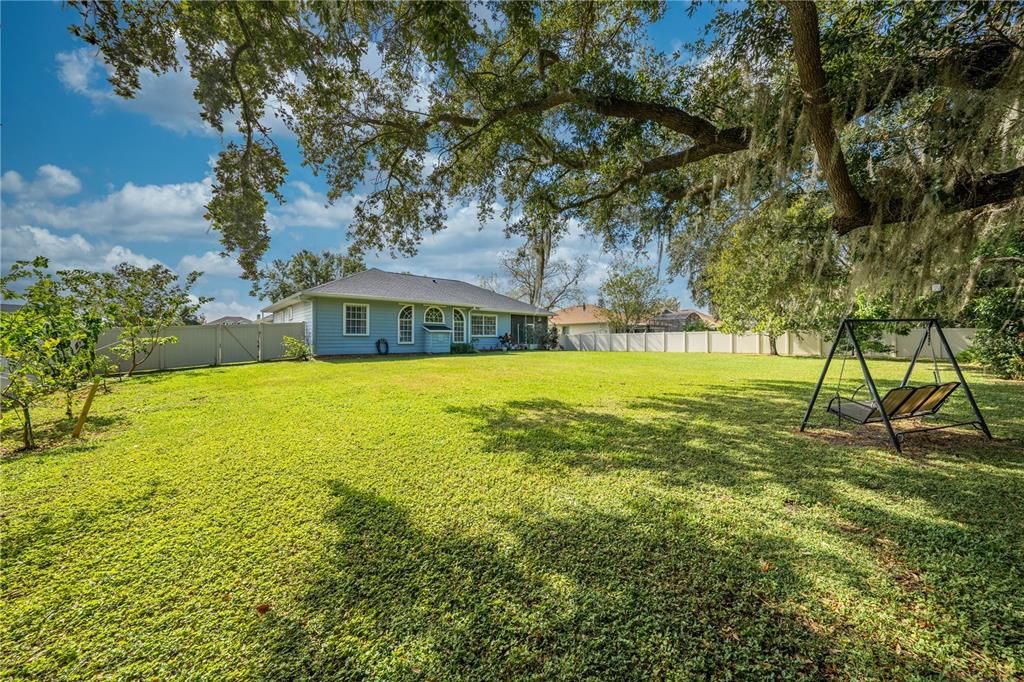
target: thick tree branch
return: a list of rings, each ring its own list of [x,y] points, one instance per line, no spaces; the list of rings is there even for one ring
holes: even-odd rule
[[[852,98],[835,103],[836,112],[845,123],[859,116],[869,113],[885,103],[902,100],[910,94],[931,87],[937,86],[964,89],[985,90],[995,88],[1015,87],[1004,78],[1010,65],[1015,47],[1007,36],[989,35],[969,44],[947,48],[925,56],[915,66],[880,71],[872,75],[864,88],[865,98],[861,100]]]
[[[966,176],[957,180],[950,191],[938,197],[931,197],[932,201],[938,200],[938,215],[951,215],[1005,202],[1024,197],[1024,165],[1008,171],[978,176]],[[888,224],[905,222],[914,218],[925,197],[919,195],[881,207],[872,207],[865,215],[846,218],[835,216],[832,221],[833,228],[842,236],[856,229],[874,224]]]
[[[560,207],[560,211],[580,209],[596,201],[610,198],[630,186],[651,175],[678,168],[713,156],[727,154],[748,149],[748,140],[739,133],[731,140],[727,139],[731,134],[728,129],[722,133],[716,141],[704,144],[698,144],[683,150],[643,161],[634,169],[625,175],[616,183],[606,190],[588,196]]]
[[[480,126],[481,131],[499,122],[518,116],[545,112],[569,104],[573,104],[607,117],[622,118],[653,122],[669,130],[688,136],[698,143],[707,144],[716,142],[731,143],[749,140],[749,131],[745,128],[732,128],[720,130],[710,121],[674,106],[607,95],[596,95],[580,88],[569,88],[550,92],[540,97],[518,103],[495,111],[483,119],[465,116],[453,116],[435,117],[436,120],[464,127]]]
[[[810,124],[811,135],[822,171],[827,183],[835,209],[836,220],[855,222],[866,220],[869,214],[869,206],[853,185],[833,123],[833,109],[827,90],[827,80],[822,64],[817,6],[812,2],[791,1],[786,3],[793,39],[793,50],[806,105],[805,112]]]

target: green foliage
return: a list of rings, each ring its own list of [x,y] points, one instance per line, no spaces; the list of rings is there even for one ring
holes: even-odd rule
[[[996,375],[1010,379],[1024,380],[1024,307],[1014,292],[1007,288],[999,288],[975,300],[971,308],[972,318],[978,326],[978,330],[970,349],[968,359],[977,362]]]
[[[965,313],[965,321],[979,329],[970,350],[972,359],[996,374],[1005,378],[1024,379],[1024,297],[1021,292],[1024,281],[1024,227],[1020,227],[1006,240],[993,238],[982,244],[978,252],[979,270],[974,295]]]
[[[472,343],[453,343],[451,346],[451,354],[465,354],[476,353],[477,351],[475,347]]]
[[[907,440],[908,457],[893,456],[880,434],[799,436],[794,431],[822,364],[804,359],[709,354],[565,352],[267,363],[146,375],[96,397],[95,410],[109,419],[87,443],[5,459],[2,468],[4,598],[0,602],[0,664],[5,679],[74,680],[167,678],[293,680],[757,679],[802,680],[1019,679],[1024,671],[1019,635],[1024,629],[1024,593],[1020,588],[1024,526],[1017,502],[1024,488],[1022,386],[971,372],[967,377],[998,438],[993,443],[966,432]],[[878,362],[872,369],[884,390],[900,381],[906,363]],[[40,435],[65,421],[56,407],[39,410]],[[19,424],[5,413],[2,436],[5,447]]]
[[[313,355],[311,347],[301,339],[288,336],[282,338],[282,345],[286,356],[305,361],[311,359]]]
[[[276,258],[269,266],[260,270],[258,277],[253,283],[250,294],[268,302],[278,301],[303,290],[366,270],[365,263],[360,255],[351,253],[347,255],[325,250],[319,254],[303,249],[286,260]]]
[[[719,329],[727,333],[763,332],[773,338],[789,331],[833,331],[849,305],[844,300],[848,272],[827,222],[827,213],[821,205],[808,199],[798,198],[756,212],[736,222],[724,244],[710,253],[692,284],[700,303],[713,305],[720,322]],[[827,249],[820,248],[821,243],[829,245]]]
[[[25,306],[14,312],[2,314],[2,332],[0,340],[0,356],[6,364],[6,384],[2,393],[4,409],[15,408],[22,420],[24,447],[34,447],[31,408],[40,398],[54,391],[62,391],[66,416],[71,417],[75,391],[79,383],[93,374],[97,367],[97,341],[102,328],[102,319],[93,301],[78,295],[81,291],[90,288],[92,274],[66,270],[53,275],[47,272],[48,260],[40,257],[30,261],[17,261],[0,280],[0,292],[5,300],[22,297]],[[25,278],[30,280],[22,291],[15,291],[12,287]]]
[[[191,272],[181,283],[175,272],[160,263],[145,269],[125,262],[114,267],[112,272],[99,274],[95,294],[104,302],[106,322],[121,329],[118,340],[111,348],[112,353],[131,364],[126,375],[131,376],[152,354],[159,346],[176,343],[177,337],[163,335],[162,330],[168,326],[179,325],[196,316],[201,305],[213,299],[209,297],[195,297],[191,291],[202,272]]]
[[[512,234],[532,224],[576,220],[609,245],[643,246],[657,239],[675,243],[672,271],[697,275],[708,261],[687,254],[731,248],[735,221],[795,200],[819,201],[827,219],[836,214],[814,152],[803,94],[794,75],[793,40],[784,5],[768,2],[722,3],[708,28],[708,38],[668,55],[651,47],[648,28],[664,14],[663,2],[543,3],[390,2],[358,3],[101,3],[72,0],[82,20],[72,31],[103,54],[116,94],[131,98],[140,86],[140,72],[189,67],[203,119],[228,139],[217,160],[209,217],[227,252],[237,253],[246,276],[255,280],[270,237],[264,217],[269,196],[279,199],[287,168],[264,122],[275,112],[298,140],[305,164],[328,180],[330,201],[360,193],[349,232],[357,247],[412,254],[424,236],[445,228],[450,205],[475,205],[482,225],[501,210]],[[966,281],[974,246],[984,235],[1013,229],[1021,220],[1020,158],[1024,129],[1017,99],[1024,80],[1020,49],[1024,10],[1019,2],[889,2],[818,4],[822,67],[849,178],[875,219],[844,237],[827,231],[812,234],[799,261],[833,258],[838,243],[850,269],[905,304],[931,281]],[[227,134],[224,119],[238,114],[242,143]],[[787,327],[788,312],[779,323],[761,314],[758,322],[773,328]],[[775,261],[770,241],[757,244]],[[836,284],[826,273],[818,273],[826,288]],[[1002,209],[975,211],[978,203]]]
[[[664,299],[658,276],[652,268],[640,265],[626,256],[618,256],[612,264],[609,274],[601,286],[600,293],[604,300],[605,314],[613,331],[627,331],[647,321],[661,310]]]
[[[557,349],[559,346],[559,330],[557,325],[551,323],[549,318],[547,333],[543,341],[544,347],[551,350]]]

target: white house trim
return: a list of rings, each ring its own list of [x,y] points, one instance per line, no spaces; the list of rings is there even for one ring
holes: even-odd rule
[[[470,318],[470,333],[471,337],[482,338],[497,338],[497,314],[489,313],[471,313]],[[473,332],[473,327],[472,323],[473,317],[488,317],[494,319],[495,334],[477,334]]]
[[[445,324],[445,317],[443,308],[436,306],[432,306],[427,307],[424,311],[424,323],[438,323],[427,320],[427,315],[433,310],[437,310],[441,317],[439,324]]]
[[[398,324],[398,345],[415,345],[415,304],[407,304],[400,307],[397,320]],[[411,313],[410,321],[411,341],[402,341],[402,334],[401,325],[403,312],[407,309],[409,309]]]
[[[343,336],[370,336],[370,307],[369,303],[346,303],[343,304],[343,309],[342,332]],[[349,333],[347,328],[348,310],[351,307],[355,308],[358,307],[365,308],[366,312],[366,333]]]
[[[452,319],[453,343],[466,343],[467,341],[469,329],[469,317],[463,309],[452,307]],[[462,317],[463,331],[462,338],[456,340],[455,333],[455,313],[459,313]]]

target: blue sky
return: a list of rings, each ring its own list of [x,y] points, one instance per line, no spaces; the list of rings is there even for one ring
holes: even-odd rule
[[[236,263],[219,257],[218,236],[203,219],[203,205],[209,200],[211,160],[219,151],[222,140],[200,121],[189,76],[183,72],[157,77],[147,74],[135,100],[123,100],[110,93],[103,65],[93,51],[74,39],[66,29],[77,17],[59,3],[3,2],[0,6],[2,41],[0,45],[0,171],[3,175],[0,214],[0,258],[5,269],[13,260],[46,254],[54,266],[106,269],[124,260],[146,266],[158,261],[182,272],[198,269],[205,272],[195,292],[216,297],[204,310],[208,319],[229,313],[254,317],[261,303],[248,296],[249,283],[239,278]],[[325,209],[324,183],[300,166],[300,156],[291,138],[277,136],[290,168],[285,206],[271,206],[272,240],[266,259],[284,258],[300,249],[343,249],[351,199]],[[518,245],[505,239],[500,221],[479,229],[473,206],[452,208],[448,229],[425,240],[415,258],[392,259],[386,254],[368,254],[368,264],[386,269],[475,281],[496,271],[499,254]],[[676,3],[651,33],[653,44],[668,50],[697,36],[713,8],[702,5],[693,19],[686,17],[686,3]],[[611,258],[578,229],[564,241],[559,256],[587,254],[593,263],[585,287],[591,300]],[[676,280],[665,288],[687,305],[691,302],[684,281]]]

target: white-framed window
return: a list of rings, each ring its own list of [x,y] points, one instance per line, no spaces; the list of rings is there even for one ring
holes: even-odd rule
[[[398,344],[410,344],[414,343],[414,306],[408,304],[400,310],[398,317]]]
[[[492,314],[477,314],[475,313],[471,315],[471,334],[475,337],[497,337],[497,329],[496,324],[497,316]]]
[[[291,321],[293,318],[293,306],[288,306],[286,309],[285,313],[285,317],[287,321]]]
[[[345,303],[343,307],[343,333],[347,336],[369,336],[369,306],[366,304],[355,304]]]
[[[464,313],[461,310],[453,309],[453,342],[458,343],[465,342],[465,333],[466,329]]]
[[[426,309],[424,315],[424,323],[440,324],[444,324],[444,316],[443,312],[440,308],[431,306]]]

